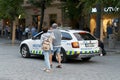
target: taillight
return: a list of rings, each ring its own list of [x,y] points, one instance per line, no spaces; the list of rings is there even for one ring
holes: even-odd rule
[[[79,48],[79,43],[77,42],[73,42],[71,43],[73,48]]]

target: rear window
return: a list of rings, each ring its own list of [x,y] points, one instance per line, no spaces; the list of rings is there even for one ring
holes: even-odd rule
[[[90,34],[88,33],[74,33],[74,34],[78,41],[83,40],[96,40],[96,38]]]

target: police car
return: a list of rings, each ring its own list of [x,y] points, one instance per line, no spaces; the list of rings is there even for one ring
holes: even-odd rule
[[[79,58],[80,59],[84,61],[89,61],[91,58],[100,54],[100,49],[98,45],[98,40],[92,35],[88,32],[87,31],[79,30],[60,30],[62,34],[61,48],[61,52],[60,55],[61,53],[62,62],[66,62],[67,60],[72,58],[75,59]],[[42,32],[39,33],[30,39],[25,40],[21,42],[20,47],[20,52],[22,56],[22,57],[26,58],[31,56],[32,55],[43,55],[42,52],[41,45],[41,41],[40,39]],[[54,56],[55,58],[55,55]]]

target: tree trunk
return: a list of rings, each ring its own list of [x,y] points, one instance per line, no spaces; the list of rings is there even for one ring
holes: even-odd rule
[[[44,18],[44,14],[45,6],[45,1],[43,0],[42,2],[41,13],[40,26],[39,32],[40,30],[41,32],[43,23]]]
[[[13,26],[12,35],[12,44],[16,43],[15,42],[15,37],[16,33],[15,35],[16,25],[16,18],[13,22]]]

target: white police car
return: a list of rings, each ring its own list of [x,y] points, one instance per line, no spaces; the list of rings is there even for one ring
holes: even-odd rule
[[[100,54],[100,49],[98,45],[98,40],[88,32],[87,31],[77,30],[60,30],[62,34],[61,48],[61,52],[62,62],[66,62],[69,58],[79,58],[85,61],[87,61],[91,59],[91,57],[95,56]],[[20,47],[20,52],[22,56],[22,57],[27,58],[25,57],[30,57],[32,55],[42,55],[41,42],[40,38],[42,33],[41,31],[40,33],[39,33],[30,39],[25,40],[21,42]]]

